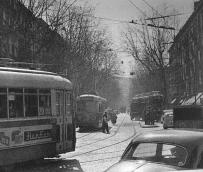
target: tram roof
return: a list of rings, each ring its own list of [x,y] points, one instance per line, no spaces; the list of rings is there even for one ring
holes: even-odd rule
[[[106,101],[108,100],[104,98],[96,95],[90,94],[85,94],[78,96],[78,98],[76,99],[81,100],[87,100],[92,99],[97,100]]]
[[[22,69],[16,68],[12,68],[0,67],[0,87],[11,87],[34,88],[47,88],[66,89],[72,89],[72,83],[67,79],[60,76],[55,73],[37,70]]]

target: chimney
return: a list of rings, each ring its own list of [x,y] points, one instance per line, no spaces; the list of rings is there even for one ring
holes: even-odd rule
[[[202,0],[197,0],[195,1],[194,2],[194,11],[197,10],[198,7],[201,1]]]

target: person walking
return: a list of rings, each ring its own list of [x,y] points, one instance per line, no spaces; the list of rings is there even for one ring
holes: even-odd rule
[[[102,125],[102,132],[105,133],[105,131],[108,135],[109,133],[108,123],[107,116],[107,112],[105,112],[103,116]]]

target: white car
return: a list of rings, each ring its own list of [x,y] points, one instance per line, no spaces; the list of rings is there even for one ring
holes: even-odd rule
[[[172,127],[173,127],[173,110],[164,110],[164,114],[162,118],[163,128],[166,129]]]

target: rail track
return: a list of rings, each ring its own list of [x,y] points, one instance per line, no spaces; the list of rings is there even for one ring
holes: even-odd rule
[[[115,143],[104,146],[94,149],[80,153],[73,155],[67,158],[70,159],[68,158],[73,158],[78,157],[82,155],[89,154],[93,152],[94,152],[105,149],[111,147],[113,147],[114,146],[125,142],[128,141],[134,137],[137,133],[135,129],[135,126],[132,120],[131,122],[133,123],[132,128],[133,126],[133,131],[132,135],[131,135],[128,137],[120,141],[116,142]],[[92,161],[88,161],[80,162],[81,163],[86,163],[94,161],[93,159]],[[111,137],[113,136],[111,136],[109,137],[104,139],[98,140],[100,141],[108,139]],[[102,160],[104,160],[107,158],[102,158],[96,161]],[[124,120],[123,118],[122,125],[124,121]],[[96,141],[93,143],[97,142],[99,141]],[[92,143],[94,142],[90,143],[90,144],[94,144]],[[112,157],[108,157],[108,159],[110,158]],[[117,130],[118,131],[114,133],[116,133],[119,131]],[[115,136],[115,135],[116,134],[112,135]],[[122,126],[121,124],[120,126]]]
[[[115,136],[118,132],[120,128],[123,124],[123,123],[126,118],[126,114],[123,119],[122,120],[122,121],[118,126],[116,131],[111,135],[107,137],[100,139],[99,139],[95,141],[93,141],[89,143],[85,143],[81,145],[76,147],[77,148],[79,148],[91,145],[95,143],[103,141],[111,138]],[[84,136],[83,138],[85,138]]]

